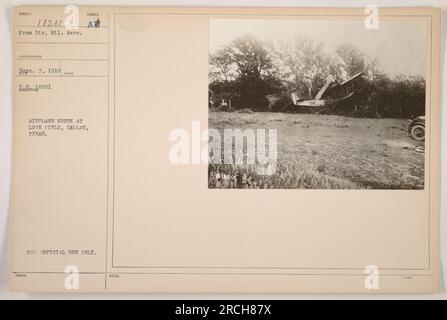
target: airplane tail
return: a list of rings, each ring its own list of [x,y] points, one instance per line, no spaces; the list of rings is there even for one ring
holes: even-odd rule
[[[293,105],[297,105],[297,101],[298,103],[299,98],[296,93],[292,92],[290,95],[290,97],[292,101]]]

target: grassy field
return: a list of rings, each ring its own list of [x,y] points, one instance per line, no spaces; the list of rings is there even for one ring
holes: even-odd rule
[[[278,161],[276,173],[270,176],[263,176],[256,173],[253,165],[209,165],[208,188],[264,188],[331,189],[424,189],[424,152],[420,152],[425,143],[415,141],[407,135],[407,119],[365,119],[336,116],[307,114],[235,112],[210,111],[209,120],[209,127],[221,130],[228,128],[252,129],[265,128],[276,128],[278,135]]]

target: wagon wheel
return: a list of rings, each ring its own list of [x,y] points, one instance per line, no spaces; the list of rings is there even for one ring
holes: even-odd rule
[[[425,139],[425,126],[420,124],[416,124],[418,125],[415,125],[411,128],[410,133],[413,139],[418,140],[416,141],[421,141]]]

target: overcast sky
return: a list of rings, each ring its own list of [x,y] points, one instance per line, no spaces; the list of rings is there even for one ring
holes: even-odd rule
[[[345,43],[349,42],[358,47],[366,56],[378,58],[385,72],[392,76],[401,74],[410,75],[421,75],[425,77],[426,67],[426,22],[421,19],[380,19],[379,30],[367,30],[364,26],[364,20],[276,20],[232,19],[210,19],[210,27],[209,44],[211,53],[223,45],[227,45],[236,37],[248,32],[265,41],[287,41],[291,39],[297,34],[311,38],[324,44],[325,51],[332,55],[336,46]]]

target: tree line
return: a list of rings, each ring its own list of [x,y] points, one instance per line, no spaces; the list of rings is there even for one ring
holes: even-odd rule
[[[332,76],[336,81],[341,82],[361,71],[363,76],[355,83],[354,94],[350,99],[325,109],[322,113],[362,117],[395,117],[406,118],[412,116],[425,114],[425,79],[421,76],[399,76],[391,77],[385,73],[377,59],[368,57],[353,45],[348,43],[339,45],[335,50],[335,54],[330,55],[325,52],[323,44],[297,34],[292,41],[275,44],[262,41],[249,34],[245,34],[234,39],[229,45],[222,47],[209,57],[209,83],[210,107],[228,110],[249,109],[256,111],[269,111],[278,112],[282,111],[309,112],[307,108],[294,108],[291,104],[290,93],[295,92],[301,97],[312,99],[324,84],[328,76]]]

